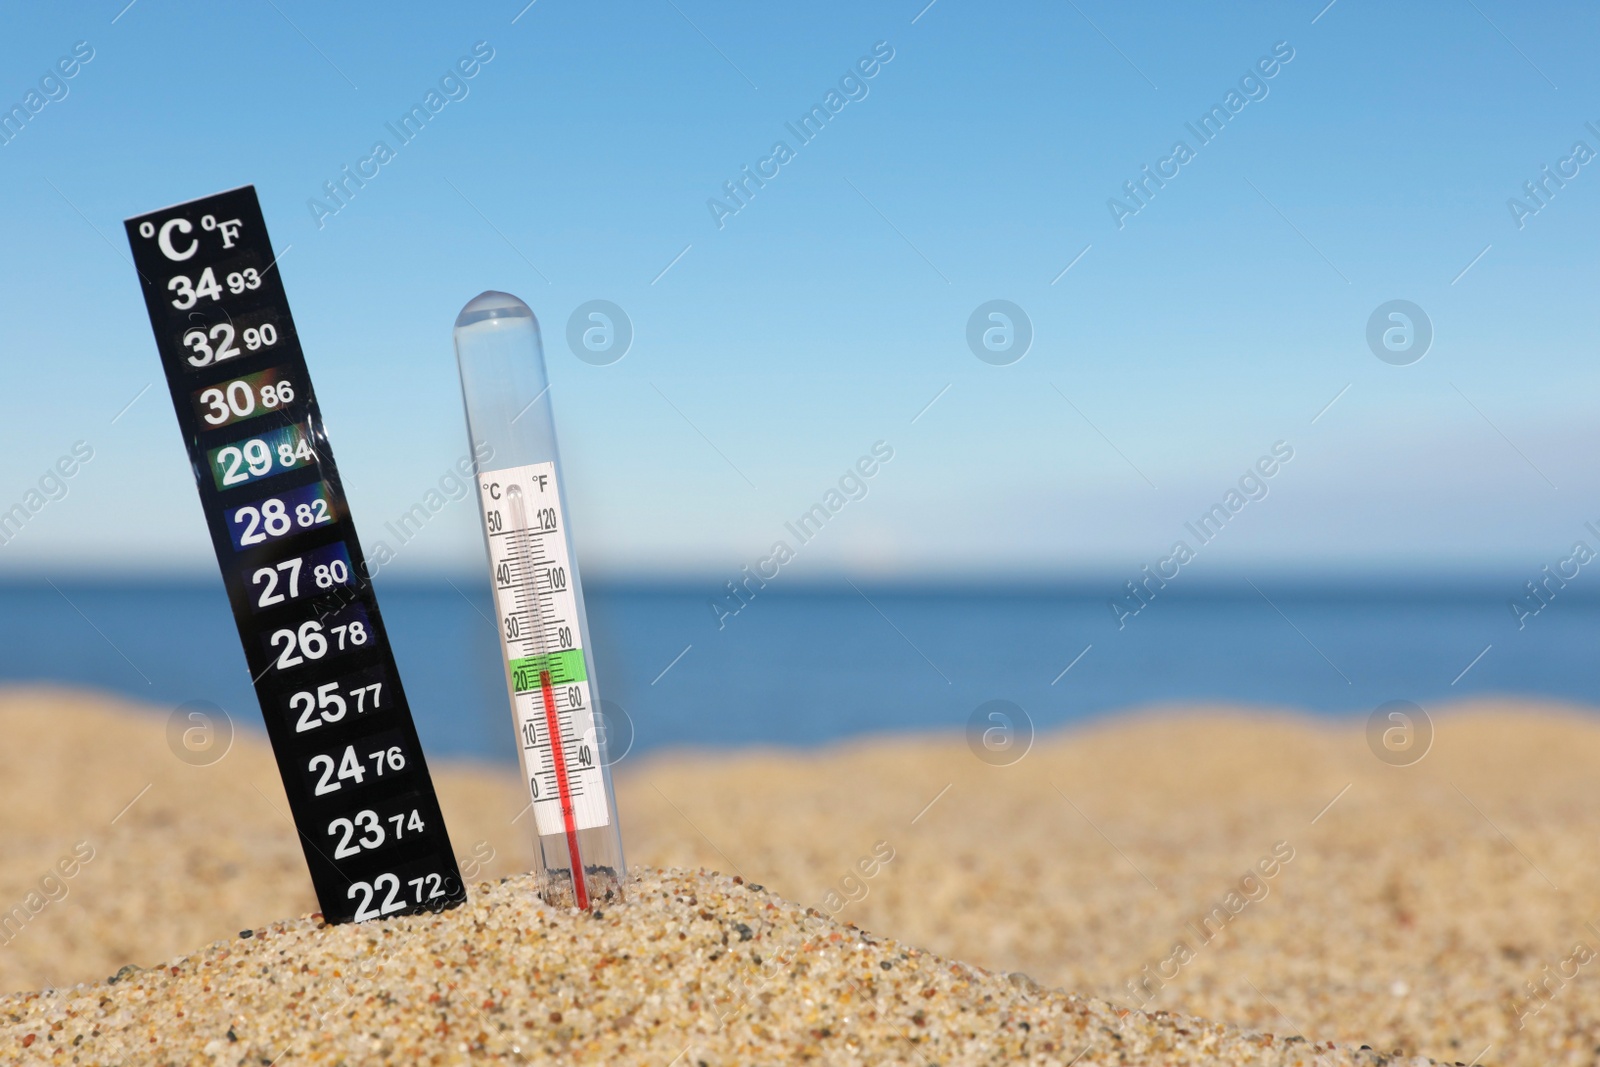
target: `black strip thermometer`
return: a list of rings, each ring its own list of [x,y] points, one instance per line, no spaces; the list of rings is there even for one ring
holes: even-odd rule
[[[125,221],[157,345],[246,657],[322,911],[329,922],[359,921],[454,906],[465,900],[465,891],[381,619],[254,189],[247,186]]]

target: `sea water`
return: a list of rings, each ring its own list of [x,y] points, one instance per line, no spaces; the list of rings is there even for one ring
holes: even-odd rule
[[[608,705],[632,727],[631,756],[666,746],[816,745],[860,735],[915,731],[963,731],[974,710],[987,700],[1010,700],[1041,730],[1155,704],[1207,702],[1364,716],[1383,701],[1405,698],[1426,707],[1483,694],[1533,695],[1600,705],[1600,600],[1569,591],[1521,628],[1495,583],[1421,586],[1305,585],[1257,580],[1162,596],[1119,629],[1105,590],[1093,584],[1021,587],[830,585],[767,590],[719,627],[708,586],[588,583],[592,639]],[[102,689],[167,709],[193,699],[219,704],[241,727],[259,729],[259,714],[220,581],[57,581],[0,584],[0,683],[57,682]],[[467,575],[430,581],[379,583],[380,603],[421,736],[431,755],[512,759],[491,601],[481,582]]]

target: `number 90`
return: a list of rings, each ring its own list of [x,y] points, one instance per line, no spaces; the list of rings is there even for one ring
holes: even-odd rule
[[[258,327],[246,328],[242,334],[242,339],[247,349],[253,351],[274,345],[278,338],[276,329],[270,322]]]

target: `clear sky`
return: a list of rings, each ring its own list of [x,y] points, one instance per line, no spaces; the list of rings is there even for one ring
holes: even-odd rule
[[[522,295],[542,320],[580,553],[593,574],[722,574],[757,560],[879,440],[894,454],[797,557],[802,574],[1066,574],[1154,564],[1279,441],[1293,451],[1199,558],[1206,569],[1429,571],[1490,566],[1534,573],[1600,522],[1595,343],[1600,167],[1573,146],[1600,153],[1599,11],[1577,3],[1534,9],[1497,0],[1391,5],[1355,0],[1125,7],[1096,0],[996,5],[950,0],[778,6],[687,0],[330,6],[283,0],[207,5],[118,0],[10,14],[0,42],[0,107],[46,101],[0,149],[0,508],[17,501],[80,439],[95,455],[0,553],[4,574],[150,567],[212,573],[211,551],[121,229],[122,218],[245,183],[257,186],[358,525],[369,545],[468,451],[449,332],[461,304],[488,287]],[[473,565],[482,547],[470,505],[450,505],[399,555],[396,575]],[[592,366],[567,347],[568,317],[596,298],[624,308],[635,336],[620,362]],[[968,318],[990,300],[1012,301],[1031,322],[1032,347],[1009,366],[980,361],[968,344]],[[1420,306],[1434,333],[1424,358],[1405,366],[1379,360],[1366,336],[1373,311],[1397,298]],[[381,141],[393,156],[342,206],[323,191]],[[387,128],[433,90],[446,102],[408,144]],[[770,175],[742,204],[723,191],[747,167]],[[491,57],[470,79],[440,82],[476,46]],[[93,56],[60,81],[47,78],[81,41]],[[790,129],[816,105],[829,117],[807,142]]]

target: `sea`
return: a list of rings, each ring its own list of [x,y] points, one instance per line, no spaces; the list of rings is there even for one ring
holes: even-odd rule
[[[1407,699],[1425,709],[1484,696],[1540,697],[1600,706],[1600,598],[1567,587],[1533,614],[1510,610],[1512,597],[1525,595],[1515,582],[1296,581],[1257,578],[1167,589],[1131,617],[1108,608],[1116,588],[1092,582],[893,584],[850,582],[764,589],[734,614],[713,609],[715,583],[588,582],[586,597],[598,684],[615,760],[666,748],[815,747],[863,736],[935,732],[962,736],[991,701],[1007,701],[1018,728],[1035,734],[1160,706],[1209,704],[1364,718],[1386,701]],[[260,714],[220,579],[55,579],[0,583],[0,683],[56,683],[107,691],[167,710],[197,699],[218,705],[242,729],[261,730]],[[429,755],[513,762],[512,732],[489,591],[480,575],[378,583],[379,601],[411,707]]]

